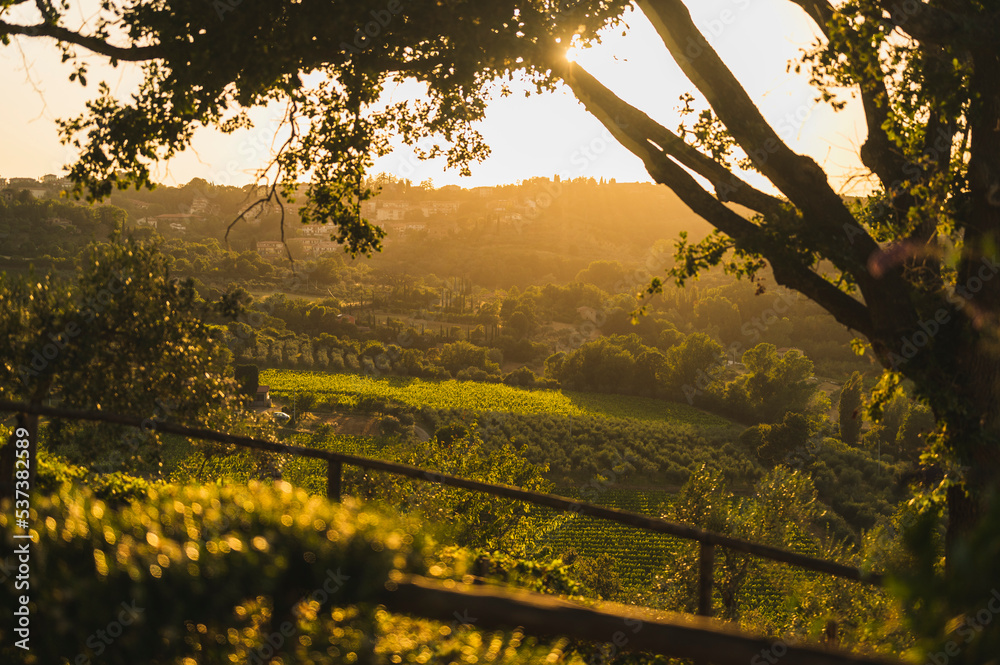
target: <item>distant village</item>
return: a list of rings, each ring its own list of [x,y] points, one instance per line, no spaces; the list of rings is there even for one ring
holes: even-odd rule
[[[0,177],[0,192],[5,200],[11,201],[16,193],[26,190],[33,196],[40,199],[54,194],[56,195],[72,186],[71,181],[67,178],[48,173],[40,178],[16,177],[7,179]]]
[[[469,189],[450,186],[437,190],[412,186],[407,182],[405,188],[390,185],[382,194],[361,203],[361,215],[387,231],[387,242],[394,242],[413,236],[431,238],[449,236],[470,225],[519,228],[535,219],[546,202],[532,197],[499,198],[505,193],[501,187],[480,187]],[[222,209],[207,196],[197,193],[174,212],[149,213],[149,209],[164,207],[129,195],[130,192],[115,192],[109,203],[125,208],[129,217],[128,224],[136,228],[151,229],[163,234],[177,236],[187,235],[195,226],[203,227],[206,222],[232,221],[239,212],[235,210]],[[331,228],[322,224],[305,225],[299,224],[301,204],[283,201],[281,205],[273,201],[253,207],[241,220],[249,228],[261,227],[263,221],[285,215],[287,251],[298,257],[313,257],[343,251],[343,246],[330,240]],[[12,201],[25,190],[36,199],[57,198],[72,186],[69,179],[52,174],[37,178],[16,177],[8,179],[0,178],[0,192],[5,200]],[[255,249],[262,257],[277,257],[286,255],[286,244],[279,240],[255,240],[244,249]],[[48,222],[72,231],[74,225],[68,220],[53,219]],[[446,194],[452,198],[424,198]]]

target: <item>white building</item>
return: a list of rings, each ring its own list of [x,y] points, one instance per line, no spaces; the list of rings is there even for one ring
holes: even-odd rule
[[[322,240],[313,246],[313,255],[318,256],[335,252],[343,251],[343,246],[336,242],[328,240]]]
[[[437,215],[445,215],[458,213],[460,203],[455,201],[427,201],[420,204],[420,208],[424,216]]]
[[[258,241],[256,247],[257,252],[262,256],[271,256],[284,254],[285,250],[284,244],[280,241]]]
[[[329,225],[317,224],[310,224],[308,225],[300,225],[298,228],[299,233],[304,236],[315,237],[329,236],[331,233],[331,229]]]
[[[379,203],[376,218],[377,221],[400,221],[404,219],[407,213],[412,207],[407,201],[385,201]]]

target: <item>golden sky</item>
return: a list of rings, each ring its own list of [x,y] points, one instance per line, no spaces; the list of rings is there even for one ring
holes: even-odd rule
[[[815,31],[806,15],[788,0],[701,0],[687,3],[697,23],[779,133],[796,150],[810,154],[832,175],[836,188],[862,168],[856,153],[865,136],[858,103],[839,113],[814,102],[815,94],[804,77],[787,73],[785,64],[813,41]],[[510,183],[536,176],[615,178],[619,181],[649,181],[640,161],[615,142],[566,90],[525,99],[521,93],[492,102],[480,129],[493,149],[491,157],[475,167],[470,178],[443,169],[443,161],[419,162],[405,149],[377,161],[376,169],[420,181],[431,177],[436,185],[455,184],[465,187]],[[53,41],[20,38],[8,48],[0,48],[0,87],[6,98],[0,107],[0,177],[37,177],[47,173],[61,173],[74,154],[59,143],[54,119],[79,114],[85,101],[96,93],[96,83],[103,78],[117,94],[126,95],[139,80],[136,68],[125,66],[113,70],[94,57],[87,89],[67,81],[69,70],[61,64]],[[694,88],[686,81],[641,13],[629,13],[625,37],[617,30],[602,45],[578,54],[575,59],[630,103],[639,107],[672,130],[678,125],[679,95]],[[193,149],[158,167],[153,178],[167,184],[182,184],[197,176],[219,184],[244,184],[251,181],[255,170],[266,163],[281,107],[256,110],[254,129],[227,136],[205,129],[197,133]],[[390,92],[396,100],[410,92],[406,86]]]

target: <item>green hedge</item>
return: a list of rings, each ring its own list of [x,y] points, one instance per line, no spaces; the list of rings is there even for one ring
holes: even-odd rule
[[[0,661],[48,664],[61,663],[178,663],[193,657],[197,663],[255,662],[268,652],[268,641],[291,662],[313,659],[319,662],[363,662],[374,653],[371,600],[394,569],[424,574],[423,558],[431,543],[417,524],[351,503],[337,505],[282,483],[277,486],[222,487],[166,486],[150,490],[147,501],[135,501],[114,512],[90,490],[65,486],[54,496],[33,498],[32,519],[37,541],[30,546],[31,650],[16,649],[13,613],[20,591],[8,580],[0,592]],[[329,640],[317,609],[344,608],[326,615],[347,624]],[[12,539],[9,504],[0,515],[6,552],[25,542]],[[282,624],[294,626],[296,642],[282,636]]]

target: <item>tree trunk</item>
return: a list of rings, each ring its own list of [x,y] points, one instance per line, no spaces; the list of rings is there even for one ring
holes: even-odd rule
[[[964,468],[964,486],[951,486],[947,492],[948,523],[945,548],[950,555],[956,543],[976,525],[992,490],[1000,487],[1000,354],[994,346],[996,341],[981,334],[976,342],[967,345],[959,352],[958,375],[954,383],[958,394],[945,395],[951,406],[950,413],[943,418],[950,449],[956,452],[956,461]]]

